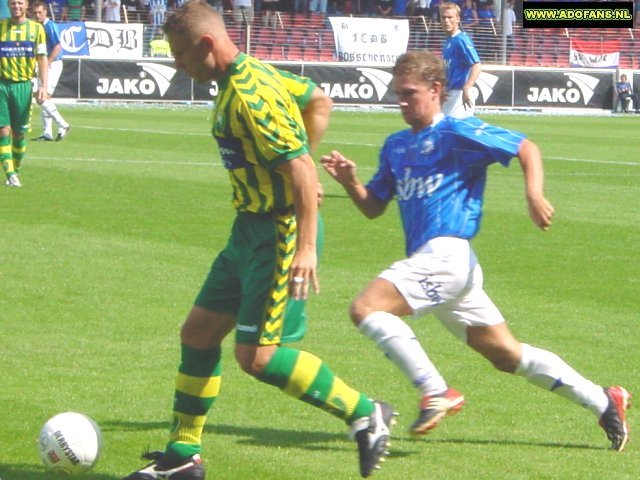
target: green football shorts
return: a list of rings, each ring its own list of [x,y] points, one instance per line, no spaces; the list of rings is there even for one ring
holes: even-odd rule
[[[296,300],[290,297],[286,307],[284,326],[282,334],[282,343],[291,343],[299,341],[303,339],[307,330],[307,314],[305,310],[307,300]],[[320,261],[322,255],[324,240],[324,223],[321,216],[318,215],[317,233],[316,246],[318,262]]]
[[[32,84],[30,81],[16,82],[0,79],[0,126],[10,126],[14,132],[26,134],[30,129],[32,97]]]
[[[234,222],[228,243],[212,264],[210,271],[195,301],[196,305],[212,311],[236,316],[236,342],[241,344],[272,345],[281,343],[282,332],[289,288],[289,270],[295,250],[296,240],[296,221],[292,209],[285,212],[268,214],[239,213]]]

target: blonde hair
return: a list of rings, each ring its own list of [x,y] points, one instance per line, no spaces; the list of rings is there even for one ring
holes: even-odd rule
[[[458,4],[450,2],[445,2],[440,4],[439,9],[440,13],[441,13],[447,10],[454,10],[456,13],[458,18],[460,18],[461,14],[461,10]]]

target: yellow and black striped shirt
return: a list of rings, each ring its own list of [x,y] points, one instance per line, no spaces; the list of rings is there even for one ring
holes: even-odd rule
[[[10,19],[2,19],[0,23],[0,79],[17,82],[31,80],[34,75],[38,55],[47,55],[46,36],[44,29],[40,23],[28,19],[20,24],[13,24]]]
[[[293,201],[291,187],[288,180],[274,168],[308,152],[307,138],[300,110],[299,104],[303,106],[307,103],[315,86],[311,80],[278,70],[248,55],[241,53],[231,66],[229,75],[219,83],[219,91],[214,109],[212,134],[218,143],[223,163],[229,173],[233,191],[232,203],[235,209],[242,212],[264,213],[292,206]]]

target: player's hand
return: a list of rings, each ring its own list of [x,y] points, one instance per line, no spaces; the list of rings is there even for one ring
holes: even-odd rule
[[[334,150],[331,154],[322,156],[320,161],[327,173],[339,183],[344,186],[354,182],[356,178],[356,164],[347,158],[339,152]]]
[[[536,226],[544,231],[548,230],[552,223],[552,218],[555,212],[554,208],[544,196],[540,196],[533,198],[527,198],[530,217]]]
[[[469,91],[469,89],[464,88],[462,91],[462,99],[463,105],[465,109],[473,107],[473,103],[472,103]]]
[[[319,293],[319,284],[316,267],[317,263],[317,257],[315,252],[298,250],[295,255],[290,269],[289,284],[289,292],[292,298],[296,300],[307,300],[310,287],[313,287],[314,293]]]

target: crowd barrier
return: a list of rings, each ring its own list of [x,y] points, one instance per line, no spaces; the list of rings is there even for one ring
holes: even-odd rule
[[[194,82],[182,71],[175,69],[171,59],[142,58],[138,60],[105,60],[85,58],[63,59],[63,73],[54,94],[55,98],[88,101],[212,102],[217,94],[216,82],[200,84]],[[604,69],[512,67],[484,65],[483,70],[473,89],[478,107],[528,109],[559,108],[612,110],[614,97],[614,84],[618,72],[614,69]],[[372,66],[338,63],[270,62],[276,67],[309,77],[319,85],[333,100],[336,105],[381,106],[395,106],[398,102],[391,86],[391,66]],[[627,71],[636,86],[640,85],[640,71]]]

